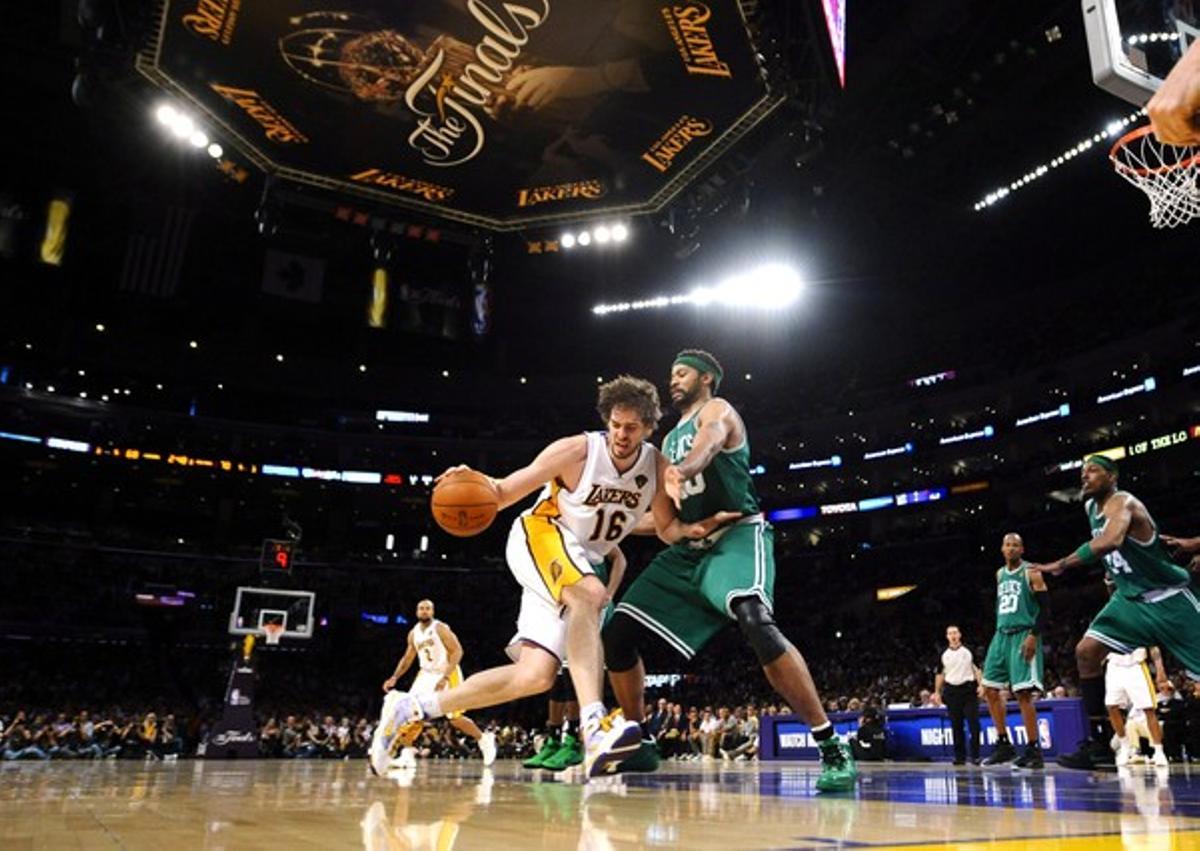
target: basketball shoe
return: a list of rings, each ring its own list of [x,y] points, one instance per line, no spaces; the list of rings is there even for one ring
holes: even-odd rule
[[[642,732],[639,724],[625,719],[620,709],[616,709],[607,715],[588,722],[583,732],[585,751],[583,764],[585,776],[589,778],[615,773],[621,761],[632,751],[638,748],[642,738]]]

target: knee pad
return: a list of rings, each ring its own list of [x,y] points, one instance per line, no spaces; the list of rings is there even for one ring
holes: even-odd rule
[[[739,628],[753,650],[760,664],[765,666],[776,660],[786,652],[789,644],[776,625],[771,613],[762,600],[756,597],[746,597],[735,601],[731,607],[737,619]]]
[[[602,631],[602,637],[605,654],[605,664],[610,671],[621,673],[633,668],[639,663],[639,633],[642,627],[624,612],[617,611]]]
[[[565,669],[560,669],[556,677],[550,692],[550,700],[557,702],[567,702],[575,700],[573,688],[569,675]]]

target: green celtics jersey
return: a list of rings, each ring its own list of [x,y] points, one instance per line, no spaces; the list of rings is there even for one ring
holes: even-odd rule
[[[997,631],[1010,633],[1034,627],[1040,607],[1029,582],[1027,571],[1030,563],[1023,561],[1015,571],[1010,571],[1006,565],[997,571]]]
[[[736,511],[747,515],[758,513],[760,508],[749,470],[749,446],[747,437],[739,448],[728,450],[721,450],[705,469],[683,485],[680,518],[685,523],[697,522],[720,511]],[[684,460],[692,447],[697,433],[694,415],[679,422],[664,439],[663,452],[670,464],[677,464]]]
[[[1128,533],[1119,548],[1103,558],[1107,575],[1115,585],[1116,592],[1126,597],[1133,598],[1149,591],[1187,586],[1190,580],[1189,571],[1173,563],[1165,546],[1160,540],[1156,525],[1151,517],[1150,522],[1154,532],[1150,541],[1146,543],[1137,542]],[[1084,503],[1093,538],[1100,535],[1107,521],[1093,499],[1089,499]]]

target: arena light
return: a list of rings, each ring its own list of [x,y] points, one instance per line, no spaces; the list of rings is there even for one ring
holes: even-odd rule
[[[206,134],[202,131],[196,130],[189,137],[189,141],[192,147],[199,149],[206,148],[209,143],[209,140]]]
[[[17,433],[13,433],[0,431],[0,439],[21,442],[38,444],[42,444],[42,439],[38,437],[34,436]]]
[[[640,300],[595,305],[591,310],[597,316],[688,304],[703,307],[714,305],[772,310],[782,309],[795,303],[802,295],[805,285],[804,279],[796,269],[785,264],[773,263],[758,267],[746,273],[729,277],[711,286],[699,286],[687,294],[661,295]]]
[[[81,453],[88,453],[91,447],[87,442],[73,440],[57,437],[49,437],[45,439],[45,443],[49,448]]]
[[[213,142],[208,145],[207,150],[208,155],[214,159],[220,159],[223,155],[224,152],[222,146],[218,143]]]
[[[567,231],[560,236],[560,243],[563,248],[568,250],[574,248],[576,244],[576,238],[574,234]]]
[[[172,127],[177,117],[177,111],[169,104],[164,103],[158,106],[155,113],[156,120],[165,127]]]
[[[576,239],[579,246],[586,247],[591,244],[592,236],[590,232],[585,230],[578,234]]]
[[[629,229],[624,223],[617,223],[612,228],[612,238],[614,242],[621,243],[626,241],[629,236]]]
[[[1200,364],[1184,367],[1182,371],[1182,377],[1189,377],[1195,375],[1200,374]]]
[[[916,589],[917,585],[906,585],[876,588],[876,601],[883,602],[893,600],[903,596]]]
[[[594,229],[593,233],[595,240],[598,244],[605,244],[609,242],[611,238],[611,231],[606,225],[600,225]]]
[[[863,460],[874,460],[904,454],[911,454],[914,450],[914,446],[911,442],[907,442],[900,446],[864,453]]]
[[[973,205],[974,211],[981,212],[993,206],[1014,192],[1022,189],[1091,149],[1106,139],[1119,135],[1124,129],[1144,115],[1144,110],[1138,110],[1122,118],[1108,122],[1103,129],[1095,133],[1008,183],[992,190]]]

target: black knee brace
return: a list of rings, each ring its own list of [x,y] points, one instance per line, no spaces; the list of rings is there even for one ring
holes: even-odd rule
[[[602,631],[602,637],[605,654],[605,664],[609,671],[620,673],[633,669],[639,662],[639,633],[644,628],[624,612],[616,612]]]
[[[788,648],[788,642],[777,627],[770,611],[759,597],[743,597],[734,601],[731,607],[737,619],[739,628],[751,646],[760,664],[765,666],[779,658]]]
[[[570,702],[576,699],[571,681],[568,672],[564,669],[560,669],[551,688],[549,700],[557,702]]]

